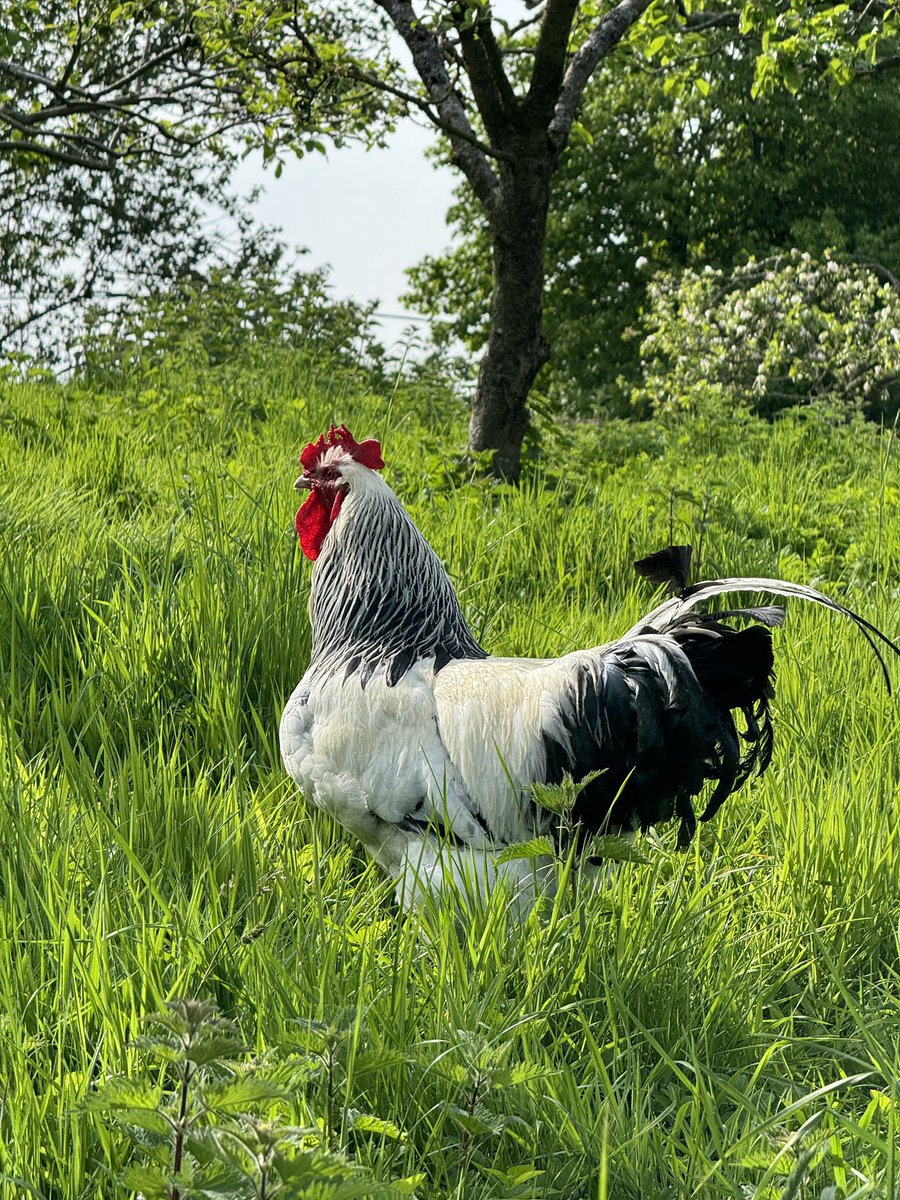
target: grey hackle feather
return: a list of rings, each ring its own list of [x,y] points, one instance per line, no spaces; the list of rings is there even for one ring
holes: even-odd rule
[[[751,606],[717,611],[703,615],[705,620],[716,621],[727,619],[739,619],[750,620],[771,628],[783,626],[785,619],[785,609],[780,606],[768,606]]]
[[[354,523],[366,532],[365,538],[329,538],[327,549],[318,560],[313,577],[310,610],[313,638],[311,663],[316,675],[340,671],[347,676],[359,672],[363,687],[377,668],[385,668],[388,686],[395,686],[414,663],[434,657],[436,672],[453,659],[488,657],[466,625],[455,591],[442,564],[397,499],[392,493],[354,498]]]

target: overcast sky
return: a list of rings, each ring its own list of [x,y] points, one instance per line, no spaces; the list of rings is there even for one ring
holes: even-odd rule
[[[329,265],[334,297],[361,301],[378,300],[384,314],[406,314],[398,299],[406,285],[403,272],[427,254],[440,253],[450,242],[450,232],[444,221],[458,175],[449,167],[437,168],[423,156],[432,136],[409,121],[404,121],[393,136],[387,149],[366,152],[357,146],[287,160],[280,178],[261,167],[261,157],[247,158],[234,182],[241,193],[260,183],[265,189],[256,209],[259,220],[280,226],[286,243],[307,248],[304,266]],[[384,320],[386,336],[395,325],[399,334],[403,321]]]
[[[386,149],[367,152],[356,146],[286,161],[280,179],[261,167],[261,155],[247,158],[235,181],[240,192],[261,184],[265,191],[255,211],[262,222],[279,226],[288,245],[305,247],[309,252],[304,261],[311,267],[329,265],[333,296],[365,301],[379,300],[385,338],[389,343],[392,330],[399,335],[411,315],[398,299],[407,286],[403,272],[427,254],[439,254],[452,240],[444,218],[461,175],[447,166],[436,167],[424,156],[435,135],[409,119],[402,121]],[[515,23],[531,10],[525,0],[492,0],[493,17]],[[392,40],[397,57],[408,65],[408,53],[398,38]]]

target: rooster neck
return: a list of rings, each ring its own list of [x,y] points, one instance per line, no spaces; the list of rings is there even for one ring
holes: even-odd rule
[[[454,659],[487,657],[465,622],[455,591],[440,560],[386,484],[380,479],[369,488],[350,492],[315,564],[310,602],[313,642],[310,668],[315,674],[360,673],[364,684],[376,670],[384,669],[389,687],[395,685],[415,661],[434,658],[436,671]]]

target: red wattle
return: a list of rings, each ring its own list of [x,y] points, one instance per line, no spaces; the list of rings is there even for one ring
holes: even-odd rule
[[[344,496],[344,491],[338,491],[332,501],[329,496],[314,487],[296,515],[296,527],[302,551],[311,561],[315,561],[320,553],[325,539],[334,521],[338,516]]]
[[[315,561],[319,555],[322,545],[331,525],[330,505],[321,493],[314,488],[297,513],[296,518],[296,527],[302,551],[310,560]]]

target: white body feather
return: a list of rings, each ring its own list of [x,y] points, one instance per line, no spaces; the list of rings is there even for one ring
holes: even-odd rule
[[[441,888],[446,871],[453,870],[455,886],[465,891],[474,883],[491,886],[500,875],[527,894],[546,873],[546,862],[517,861],[496,866],[496,847],[527,840],[547,829],[528,800],[530,783],[543,777],[545,765],[544,733],[564,735],[559,704],[566,673],[583,654],[557,660],[492,658],[452,662],[435,676],[432,661],[417,662],[394,688],[386,686],[383,672],[376,672],[362,689],[358,675],[336,676],[310,688],[305,676],[286,705],[280,727],[281,752],[287,769],[302,791],[357,837],[388,873],[398,879],[398,897],[407,904],[422,890]],[[425,825],[451,832],[461,845],[425,835]],[[403,828],[401,822],[412,814],[423,828]]]

